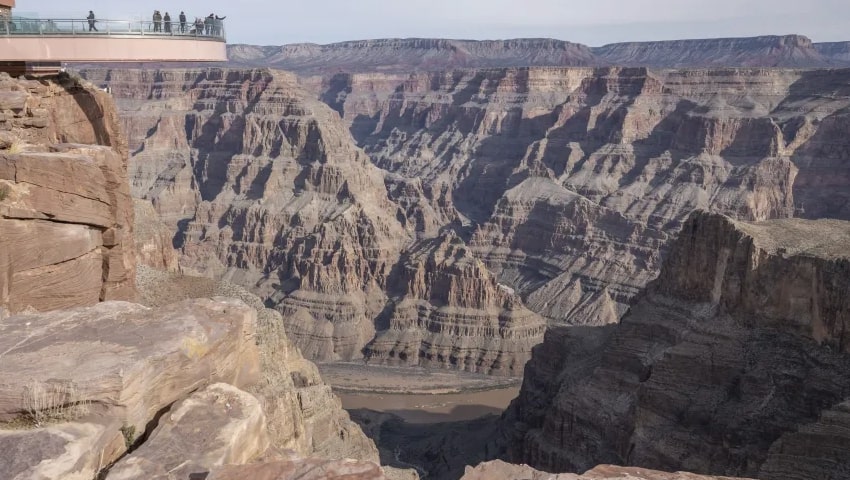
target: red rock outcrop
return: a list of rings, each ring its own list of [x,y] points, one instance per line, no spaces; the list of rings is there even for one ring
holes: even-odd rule
[[[0,244],[0,307],[15,313],[29,308],[41,311],[90,305],[103,300],[134,298],[134,270],[133,209],[127,182],[127,149],[118,127],[114,109],[108,95],[63,76],[42,80],[14,80],[0,73]]]
[[[839,478],[849,470],[846,404],[850,394],[850,346],[844,334],[850,314],[846,292],[850,285],[850,223],[841,221],[786,219],[752,223],[736,221],[720,215],[699,212],[691,216],[670,251],[658,279],[650,284],[619,325],[603,328],[552,330],[529,363],[522,392],[507,415],[516,439],[515,459],[551,471],[580,471],[600,463],[627,464],[670,471],[679,470],[770,479]]]

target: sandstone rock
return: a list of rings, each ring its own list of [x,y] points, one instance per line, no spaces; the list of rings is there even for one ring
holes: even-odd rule
[[[138,269],[138,282],[141,299],[151,306],[164,305],[185,299],[217,295],[238,298],[258,311],[257,343],[260,351],[261,370],[259,381],[248,389],[260,400],[267,419],[267,426],[272,445],[279,449],[290,449],[305,457],[312,456],[334,459],[355,458],[360,460],[378,462],[378,452],[374,444],[349,417],[329,385],[323,382],[315,365],[303,358],[286,333],[281,315],[276,311],[266,308],[258,297],[235,285],[204,278],[191,277],[155,271],[143,266]]]
[[[99,472],[126,450],[125,441],[120,430],[120,422],[115,420],[102,423],[93,422],[83,423],[63,423],[34,430],[0,430],[0,450],[3,454],[0,458],[0,469],[6,479],[13,480],[50,479],[88,480],[96,477]]]
[[[90,305],[103,300],[132,300],[134,296],[132,213],[126,174],[126,146],[115,123],[115,111],[107,98],[68,79],[53,79],[42,83],[4,78],[0,80],[0,96],[7,92],[26,106],[29,115],[21,125],[12,128],[2,142],[7,150],[0,150],[0,241],[4,247],[0,257],[0,304],[14,313],[28,308],[47,310]],[[8,109],[14,117],[26,114],[7,102],[0,109]]]
[[[107,480],[156,479],[184,479],[206,474],[215,467],[227,464],[244,464],[259,456],[269,447],[264,415],[259,402],[255,397],[230,385],[218,383],[210,385],[180,402],[161,418],[157,427],[140,447],[110,468]]]
[[[134,199],[134,226],[135,248],[137,265],[144,265],[155,269],[172,272],[176,272],[179,268],[177,251],[173,247],[173,233],[161,220],[149,201],[138,199]]]
[[[318,480],[323,479],[368,480],[382,480],[386,479],[380,467],[373,463],[350,460],[328,460],[316,458],[304,458],[285,461],[281,461],[251,465],[219,467],[213,470],[207,480],[240,480],[248,478],[259,480]]]
[[[139,433],[158,411],[201,386],[218,381],[224,381],[238,385],[248,385],[256,381],[259,359],[254,339],[256,312],[239,301],[219,299],[188,301],[153,310],[138,305],[121,302],[104,302],[92,307],[32,315],[18,315],[7,318],[0,327],[0,420],[7,421],[24,416],[38,420],[42,415],[49,421],[54,414],[72,413],[76,405],[87,405],[102,417],[116,418]]]
[[[528,367],[523,391],[506,418],[516,424],[516,459],[547,470],[579,471],[600,463],[620,463],[659,469],[783,479],[805,477],[813,473],[826,478],[847,472],[847,443],[830,433],[844,431],[847,417],[841,413],[850,387],[848,344],[842,334],[850,312],[843,293],[850,285],[850,222],[789,219],[749,223],[701,212],[691,216],[671,250],[658,279],[650,285],[620,324],[598,334],[590,353],[570,352],[568,345],[586,334],[549,335],[534,357]],[[561,366],[552,369],[553,354]]]

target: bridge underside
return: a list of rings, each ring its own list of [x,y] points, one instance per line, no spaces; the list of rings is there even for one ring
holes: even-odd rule
[[[83,62],[98,63],[121,62],[222,62],[227,60],[226,42],[201,38],[136,36],[87,36],[77,35],[45,36],[35,35],[31,36],[15,35],[0,38],[0,70],[15,75],[25,74],[56,73],[63,62]]]

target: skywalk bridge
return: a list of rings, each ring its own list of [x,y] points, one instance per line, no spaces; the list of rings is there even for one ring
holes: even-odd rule
[[[97,19],[94,28],[90,28],[88,19],[34,19],[0,15],[0,70],[13,74],[30,73],[52,73],[59,70],[63,62],[213,62],[226,61],[226,37],[223,20],[219,20],[196,26],[194,22],[188,22],[183,29],[179,22],[172,21],[169,30],[163,22]],[[9,0],[0,0],[0,4],[9,2]]]

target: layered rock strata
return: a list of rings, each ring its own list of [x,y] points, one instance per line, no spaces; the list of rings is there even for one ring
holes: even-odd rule
[[[402,292],[386,313],[387,329],[380,332],[367,348],[366,359],[395,364],[453,366],[467,371],[519,375],[534,346],[541,341],[546,325],[542,318],[524,307],[520,298],[509,288],[498,283],[490,274],[482,262],[474,257],[461,238],[452,233],[436,239],[422,242],[407,254],[398,273],[390,282]]]
[[[788,219],[754,223],[735,221],[720,215],[699,212],[691,216],[671,250],[658,279],[650,284],[618,326],[550,335],[537,350],[527,369],[522,393],[506,415],[516,436],[516,459],[549,471],[582,471],[600,463],[627,464],[670,471],[677,470],[772,479],[839,478],[849,472],[845,404],[850,396],[850,357],[845,334],[850,308],[845,293],[850,285],[850,223],[841,221]]]
[[[383,176],[352,143],[344,125],[328,107],[301,92],[292,75],[267,71],[210,70],[202,71],[112,72],[108,73],[134,152],[131,176],[136,196],[149,198],[165,223],[176,232],[175,243],[182,253],[181,266],[188,273],[227,278],[252,288],[284,314],[292,341],[310,358],[329,360],[357,358],[374,333],[373,317],[383,308],[386,277],[411,231],[397,219],[398,206],[387,199]],[[167,113],[151,109],[156,105]]]
[[[501,282],[517,290],[530,308],[556,323],[599,324],[616,321],[633,297],[658,271],[666,247],[690,212],[697,208],[710,209],[743,219],[756,220],[797,215],[850,218],[844,187],[850,161],[827,144],[826,138],[842,138],[829,132],[844,122],[843,108],[850,102],[843,86],[848,71],[807,72],[752,69],[654,71],[643,68],[530,68],[526,69],[485,69],[407,75],[350,74],[331,83],[308,79],[303,82],[343,115],[356,139],[378,166],[421,184],[425,200],[442,224],[463,225],[470,231],[469,245]]]
[[[14,80],[0,73],[0,244],[0,307],[15,312],[31,309],[42,311],[90,305],[103,300],[131,300],[134,296],[134,269],[133,212],[127,184],[127,152],[109,96],[64,76],[43,80]]]

